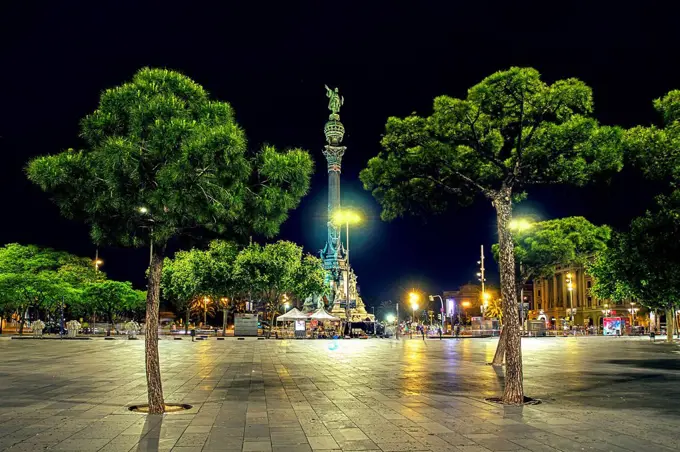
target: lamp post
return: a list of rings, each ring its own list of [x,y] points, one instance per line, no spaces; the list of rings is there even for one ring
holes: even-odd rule
[[[571,273],[567,273],[566,277],[567,287],[569,295],[570,305],[570,318],[571,326],[573,329],[574,323],[574,319],[573,296],[573,291],[575,286],[574,285],[572,281],[572,275]]]
[[[631,336],[633,332],[634,323],[635,319],[635,314],[637,310],[637,308],[635,308],[636,303],[632,301],[630,303],[631,307],[629,310],[631,314],[630,319],[631,317]]]
[[[442,297],[438,295],[430,295],[428,300],[433,301],[435,297],[439,298],[441,306],[441,324],[442,332],[445,328],[445,322],[444,317],[445,319],[444,312],[444,306]]]
[[[531,219],[527,218],[518,218],[510,221],[509,226],[510,229],[521,233],[530,229],[533,227],[534,223]],[[521,281],[520,292],[520,329],[520,334],[523,334],[524,326],[524,297],[523,293],[524,289],[523,273],[524,269],[521,259],[519,262],[519,272]]]
[[[150,249],[150,253],[149,266],[151,266],[153,255],[153,241],[152,237],[153,231],[153,224],[151,224],[150,229],[149,241]],[[140,214],[145,215],[149,214],[149,210],[146,206],[141,206],[137,208],[137,209]]]
[[[94,280],[97,281],[100,266],[103,265],[103,261],[98,257],[98,248],[96,248],[94,264],[95,270]],[[94,334],[94,330],[96,322],[96,310],[93,309],[92,318],[91,334]]]
[[[207,324],[207,303],[211,300],[207,297],[204,297],[203,302],[204,300],[204,316],[203,327],[205,328]]]
[[[349,329],[348,333],[351,333],[350,302],[350,276],[349,253],[349,227],[350,223],[354,225],[360,223],[361,218],[358,212],[347,209],[341,209],[335,211],[332,215],[332,220],[335,224],[340,226],[345,225],[346,227],[346,244],[345,257],[347,270],[345,281],[346,309],[346,320],[349,325]]]
[[[414,291],[413,291],[409,293],[409,299],[413,312],[412,321],[416,320],[415,319],[415,312],[418,308],[418,302],[420,297],[419,294]]]
[[[464,301],[460,304],[463,308],[465,321],[467,322],[467,308],[470,307],[471,303],[468,301]]]
[[[219,300],[221,300],[221,304],[223,311],[223,335],[226,335],[227,319],[227,311],[228,301],[229,301],[227,297],[223,297]]]
[[[480,260],[477,262],[480,266],[480,270],[477,274],[478,279],[481,283],[481,289],[482,297],[484,297],[485,291],[485,282],[484,251],[484,247],[485,246],[481,245],[480,250]]]
[[[488,307],[490,296],[488,293],[484,292],[482,294],[482,306],[481,310],[482,312],[483,318],[486,318],[486,312]]]

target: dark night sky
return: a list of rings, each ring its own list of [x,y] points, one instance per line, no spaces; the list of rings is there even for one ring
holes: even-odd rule
[[[350,2],[277,2],[273,5],[253,2],[221,2],[219,7],[193,2],[91,2],[9,3],[0,6],[0,153],[0,183],[3,195],[0,242],[38,243],[84,255],[94,255],[86,226],[62,219],[45,195],[27,182],[21,170],[30,157],[79,146],[78,120],[95,109],[100,91],[128,80],[142,65],[178,69],[204,86],[214,97],[232,103],[253,147],[267,141],[280,147],[299,146],[312,152],[318,164],[311,192],[283,226],[280,237],[301,243],[310,253],[322,248],[325,238],[326,172],[321,150],[324,143],[322,128],[327,115],[324,85],[338,86],[346,101],[341,113],[347,132],[342,178],[343,202],[362,209],[368,221],[351,232],[352,257],[364,298],[370,303],[397,297],[413,286],[432,293],[453,288],[474,278],[479,245],[495,243],[495,223],[491,205],[484,201],[442,217],[412,218],[386,223],[380,221],[378,205],[359,183],[358,174],[368,159],[379,152],[379,141],[387,116],[429,112],[433,98],[440,93],[463,97],[467,89],[490,73],[513,66],[535,66],[547,81],[574,76],[582,79],[594,89],[596,115],[603,123],[629,126],[657,120],[650,101],[680,86],[676,13],[651,0],[628,8],[622,3],[543,2],[540,7],[521,2],[413,2],[406,8],[395,2],[363,2],[354,8]],[[535,189],[517,212],[531,211],[543,219],[569,215],[584,215],[592,221],[621,227],[648,207],[653,191],[634,171],[626,171],[611,182],[580,189],[560,187]],[[142,287],[147,250],[100,249],[109,277],[129,279]]]

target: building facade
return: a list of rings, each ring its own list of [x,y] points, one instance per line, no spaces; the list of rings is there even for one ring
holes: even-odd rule
[[[531,307],[530,318],[535,319],[544,319],[548,324],[556,327],[573,322],[573,326],[586,327],[601,327],[605,317],[619,317],[630,319],[639,308],[633,300],[627,300],[618,303],[607,300],[599,299],[590,293],[594,282],[592,276],[588,275],[583,266],[560,266],[551,277],[535,279],[533,286],[533,303]]]
[[[454,306],[455,315],[468,318],[468,317],[481,316],[483,311],[483,301],[481,287],[479,284],[468,283],[463,285],[457,290],[443,292],[443,296],[446,306],[447,315],[450,315],[451,309],[448,307]],[[489,299],[494,299],[500,296],[498,289],[486,286],[485,292],[489,294]]]

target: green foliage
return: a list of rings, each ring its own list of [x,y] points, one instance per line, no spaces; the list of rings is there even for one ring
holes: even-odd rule
[[[676,191],[669,196],[658,197],[657,208],[632,221],[629,231],[617,235],[612,245],[589,270],[597,279],[592,291],[597,297],[618,300],[631,296],[638,299],[641,304],[651,309],[669,309],[680,304],[680,235],[680,192]]]
[[[502,322],[503,315],[501,299],[493,297],[489,301],[488,305],[485,310],[484,313],[485,316],[491,318],[495,318]]]
[[[180,251],[176,253],[173,259],[165,258],[161,278],[161,289],[164,297],[171,302],[177,312],[183,313],[190,309],[192,301],[210,294],[209,289],[215,278],[212,273],[214,265],[208,252],[196,249],[192,249],[188,251]]]
[[[442,96],[435,98],[432,115],[424,117],[414,115],[404,118],[389,117],[382,143],[383,151],[370,161],[360,176],[365,188],[371,191],[383,208],[382,217],[387,220],[409,213],[440,212],[448,208],[451,201],[460,204],[469,204],[479,192],[494,200],[498,195],[512,196],[512,190],[524,190],[528,185],[556,183],[586,184],[597,174],[620,170],[622,163],[620,148],[621,131],[617,128],[601,126],[591,115],[593,110],[592,91],[582,82],[573,78],[557,81],[551,85],[542,81],[538,72],[530,68],[513,68],[495,73],[470,89],[465,100]]]
[[[240,291],[236,284],[234,273],[234,266],[239,250],[238,246],[233,242],[219,240],[215,240],[210,243],[207,253],[207,257],[209,261],[211,277],[206,281],[205,293],[212,296],[215,299],[223,297],[227,297],[231,299]]]
[[[298,277],[302,259],[302,248],[294,243],[287,241],[278,241],[278,242],[262,246],[258,244],[253,244],[245,248],[238,254],[234,268],[235,278],[239,285],[254,298],[259,298],[265,305],[268,310],[277,308],[282,295],[294,292],[298,285]]]
[[[647,177],[658,179],[665,179],[669,178],[676,183],[680,180],[680,90],[670,91],[664,98],[654,100],[654,106],[663,118],[664,127],[651,126],[647,127],[641,126],[635,127],[627,131],[624,140],[629,158],[640,168]]]
[[[86,285],[83,291],[82,297],[87,306],[98,312],[105,314],[109,323],[114,323],[118,316],[126,312],[138,312],[144,305],[146,293],[142,291],[135,290],[132,286],[130,282],[124,282],[109,280],[104,280],[90,283]]]
[[[588,267],[587,271],[594,279],[594,283],[591,289],[591,294],[602,300],[608,299],[618,303],[635,296],[633,289],[625,279],[625,273],[626,263],[620,259],[625,259],[620,236],[615,234],[609,247],[604,252],[600,253],[592,263]]]
[[[607,226],[595,226],[583,217],[568,217],[560,219],[556,219],[533,223],[530,228],[513,234],[515,255],[517,264],[521,263],[520,283],[539,277],[548,277],[554,274],[557,266],[577,266],[586,265],[599,253],[605,250],[611,237],[611,229]],[[494,244],[493,249],[494,257],[498,256],[498,244]]]
[[[304,300],[311,296],[327,296],[330,292],[330,288],[326,282],[326,272],[323,267],[323,263],[321,259],[310,254],[306,254],[302,259],[294,276],[294,286],[292,292],[298,300]]]
[[[210,100],[202,87],[184,75],[168,70],[143,68],[130,82],[103,92],[97,110],[81,121],[81,135],[88,146],[82,150],[70,150],[55,155],[36,158],[26,167],[29,178],[50,194],[65,216],[90,223],[92,236],[96,243],[106,242],[126,246],[139,246],[153,242],[162,247],[170,238],[198,228],[206,228],[222,233],[245,234],[254,232],[269,235],[276,233],[280,224],[308,190],[313,164],[309,154],[298,149],[280,153],[268,145],[255,154],[247,152],[245,134],[235,121],[231,106],[227,103]]]
[[[76,257],[67,253],[33,245],[23,245],[12,243],[0,248],[0,303],[3,307],[3,311],[14,311],[22,313],[29,307],[41,309],[53,314],[63,301],[70,305],[77,305],[80,301],[80,292],[84,283],[93,280],[95,275],[92,263],[89,259]]]

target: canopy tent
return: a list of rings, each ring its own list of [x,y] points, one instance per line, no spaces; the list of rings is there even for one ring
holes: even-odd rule
[[[321,320],[338,321],[341,319],[331,315],[327,312],[326,312],[324,308],[320,308],[307,317],[310,319]]]
[[[278,316],[276,320],[277,322],[280,321],[286,321],[301,320],[306,319],[309,317],[308,316],[300,311],[296,308],[292,308],[292,309],[284,314]]]

